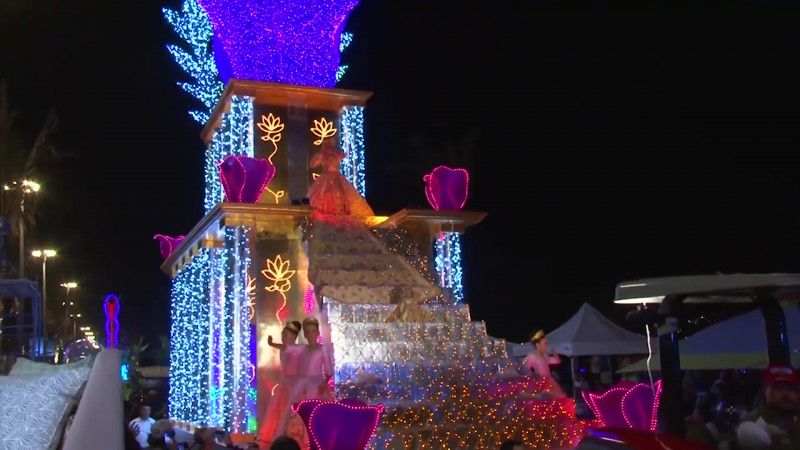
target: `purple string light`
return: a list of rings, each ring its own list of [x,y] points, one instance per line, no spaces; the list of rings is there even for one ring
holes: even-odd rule
[[[224,67],[220,75],[239,79],[274,82],[327,88],[334,86],[339,65],[341,33],[347,16],[359,0],[270,0],[198,0],[214,26],[214,42],[215,60]]]

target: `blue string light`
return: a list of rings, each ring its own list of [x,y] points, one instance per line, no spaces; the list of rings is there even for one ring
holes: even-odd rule
[[[188,111],[190,115],[197,121],[204,125],[208,121],[211,111],[218,101],[224,89],[224,85],[220,79],[213,55],[210,50],[213,33],[212,25],[205,12],[196,0],[185,0],[180,12],[166,8],[162,9],[164,16],[167,21],[184,42],[184,47],[177,45],[168,45],[167,49],[182,69],[192,78],[193,82],[178,82],[179,86],[198,100],[204,105],[204,109]]]
[[[343,32],[340,37],[340,53],[345,51],[352,42],[353,38],[353,34],[348,32]],[[347,65],[340,65],[336,73],[336,82],[338,83],[344,75],[347,70],[349,66]]]
[[[224,392],[226,396],[224,404],[228,419],[224,427],[234,433],[249,433],[249,410],[248,397],[252,371],[250,353],[251,342],[250,323],[250,297],[247,290],[248,276],[250,267],[249,238],[249,229],[245,227],[227,227],[225,233],[225,247],[227,251],[227,268],[225,280],[225,310],[224,321],[226,325],[223,357],[228,370],[224,375]],[[211,320],[219,320],[223,317],[215,318]]]
[[[202,319],[210,316],[208,304],[211,269],[208,249],[201,248],[198,254],[173,280],[171,298],[171,334],[169,385],[169,416],[195,423],[205,423],[207,416],[209,393],[208,361],[210,321]]]
[[[222,116],[220,129],[214,135],[206,150],[205,161],[205,196],[204,205],[206,213],[219,203],[224,201],[224,191],[220,178],[218,164],[230,155],[241,155],[253,157],[254,153],[253,146],[253,117],[254,113],[252,97],[233,96],[231,100],[230,111]]]
[[[365,157],[364,126],[364,108],[360,106],[347,106],[343,108],[341,115],[341,125],[340,144],[346,155],[342,161],[340,167],[341,172],[358,191],[362,196],[366,195]]]
[[[439,279],[439,283],[443,290],[451,295],[455,304],[463,303],[464,295],[462,279],[461,243],[459,234],[454,232],[443,232],[436,237],[435,244],[435,266]]]

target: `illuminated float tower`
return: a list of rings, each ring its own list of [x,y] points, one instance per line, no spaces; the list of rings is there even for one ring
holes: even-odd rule
[[[573,431],[556,427],[569,407],[561,402],[544,405],[557,413],[555,419],[542,421],[539,414],[517,408],[521,394],[534,392],[528,383],[498,386],[494,381],[513,367],[501,341],[488,338],[483,324],[470,321],[468,306],[455,304],[452,298],[431,298],[424,314],[411,321],[397,320],[395,305],[375,304],[352,305],[325,297],[322,311],[310,285],[306,227],[310,210],[304,198],[315,178],[308,161],[324,139],[338,139],[347,155],[341,171],[363,193],[363,108],[370,93],[331,88],[342,71],[339,65],[343,22],[358,0],[306,0],[297,3],[250,0],[187,0],[181,13],[164,12],[192,50],[170,47],[170,51],[198,82],[181,84],[213,111],[193,111],[194,118],[205,121],[202,137],[206,145],[204,216],[184,238],[159,237],[165,259],[162,269],[173,277],[171,300],[171,344],[169,416],[188,426],[221,426],[237,434],[253,433],[263,417],[279,375],[278,352],[266,345],[267,336],[279,336],[285,321],[315,314],[321,319],[323,335],[333,344],[337,394],[388,405],[373,448],[437,447],[482,448],[525,431],[527,442],[541,442],[541,435],[567,440]],[[388,292],[399,283],[427,285],[422,276],[434,273],[430,262],[451,250],[432,247],[434,240],[454,236],[483,219],[484,214],[464,211],[403,210],[391,216],[372,219],[374,235],[364,230],[363,240],[342,242],[322,258],[328,265],[370,252],[372,263],[320,268],[343,288]],[[453,293],[457,287],[448,271],[461,269],[450,261],[435,266],[439,273],[432,277]],[[210,62],[209,40],[216,60]],[[226,85],[216,82],[217,71]]]

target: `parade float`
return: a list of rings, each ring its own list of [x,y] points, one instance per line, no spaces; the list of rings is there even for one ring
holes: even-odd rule
[[[365,195],[364,109],[370,93],[333,87],[347,68],[340,65],[340,54],[352,37],[341,29],[358,0],[321,0],[270,2],[251,0],[187,0],[181,11],[166,10],[164,15],[186,44],[169,46],[170,52],[193,79],[180,85],[205,105],[190,114],[205,125],[201,134],[205,147],[205,214],[191,231],[179,237],[158,236],[165,261],[161,268],[172,277],[169,415],[181,426],[220,426],[237,435],[253,436],[267,411],[280,374],[279,352],[268,345],[268,336],[278,337],[287,321],[314,315],[320,322],[322,343],[332,349],[336,404],[313,405],[313,416],[323,409],[351,426],[371,427],[366,439],[372,448],[491,448],[512,437],[539,448],[556,448],[574,444],[583,433],[584,423],[575,420],[573,399],[543,399],[534,379],[520,376],[516,364],[507,356],[504,342],[487,336],[484,322],[472,322],[461,282],[460,235],[485,217],[484,213],[461,210],[467,204],[469,177],[464,169],[439,166],[419,181],[432,209],[404,209],[389,216],[369,216],[356,226],[338,227],[313,217],[308,191],[319,176],[308,164],[320,148],[336,146],[343,152],[340,171],[361,195]],[[305,423],[323,443],[326,428],[336,428],[336,421]],[[370,410],[358,417],[348,414],[356,401]]]

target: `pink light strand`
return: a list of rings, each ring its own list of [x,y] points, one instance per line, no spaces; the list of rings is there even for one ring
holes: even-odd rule
[[[321,405],[336,405],[351,410],[359,411],[368,410],[372,410],[376,412],[376,416],[373,422],[369,440],[364,448],[366,450],[369,446],[369,442],[374,435],[380,421],[380,417],[384,409],[384,404],[360,406],[349,405],[339,402],[321,401],[317,399],[308,399],[297,403],[291,406],[292,411],[296,414],[305,403],[316,403],[309,416],[309,422],[307,428],[318,449],[323,450],[327,450],[322,448],[317,437],[312,428],[311,424],[317,411]]]

